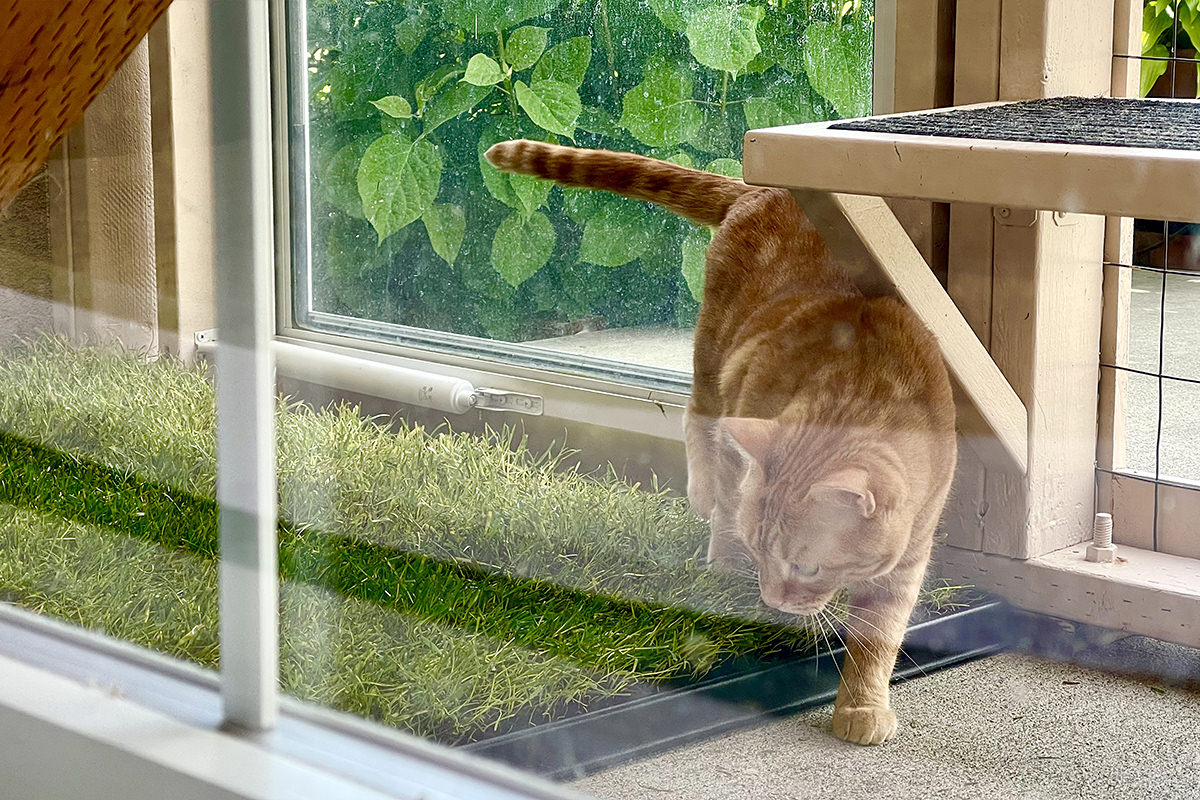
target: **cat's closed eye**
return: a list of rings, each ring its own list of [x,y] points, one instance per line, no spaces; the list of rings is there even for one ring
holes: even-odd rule
[[[814,577],[819,574],[821,569],[819,565],[812,565],[790,564],[789,577],[794,580],[800,580]]]

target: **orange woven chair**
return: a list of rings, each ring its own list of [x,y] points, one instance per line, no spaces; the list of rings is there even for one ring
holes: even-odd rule
[[[0,106],[7,118],[0,125],[0,212],[4,211],[26,181],[33,177],[61,137],[80,120],[85,110],[165,10],[171,0],[0,0],[0,89]]]

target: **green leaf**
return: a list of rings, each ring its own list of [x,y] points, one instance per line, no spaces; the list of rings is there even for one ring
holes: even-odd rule
[[[621,198],[610,198],[605,200],[598,211],[585,222],[579,256],[581,261],[607,267],[619,267],[636,259],[647,249],[657,232],[644,205]]]
[[[681,271],[692,297],[697,301],[702,301],[707,249],[712,240],[712,233],[708,229],[696,228],[689,232],[682,243],[681,254]]]
[[[554,184],[550,181],[519,174],[501,172],[491,165],[484,156],[488,148],[497,142],[518,138],[534,139],[545,135],[527,122],[523,126],[510,118],[501,118],[488,124],[484,129],[478,143],[478,153],[481,172],[485,186],[496,199],[521,213],[527,219],[540,207],[545,204]]]
[[[783,13],[772,9],[767,13],[758,27],[757,36],[762,49],[761,56],[781,66],[784,70],[793,75],[801,74],[805,71],[803,49],[798,44],[801,40],[807,23],[807,18],[800,14]]]
[[[429,24],[429,13],[422,7],[415,13],[396,25],[394,29],[397,46],[407,55],[411,56],[421,44],[428,30]]]
[[[602,199],[601,195],[594,190],[574,187],[564,187],[562,191],[564,200],[564,208],[568,216],[575,222],[582,225],[592,216],[600,210]]]
[[[772,83],[766,89],[766,97],[750,97],[743,103],[743,111],[748,129],[761,128],[818,121],[826,118],[824,101],[811,87],[805,77],[801,75]]]
[[[443,93],[439,94],[430,101],[423,116],[424,122],[423,133],[428,134],[442,124],[472,109],[493,91],[493,86],[476,86],[469,83],[459,82]]]
[[[695,161],[686,151],[679,151],[670,156],[664,158],[663,160],[688,168],[695,168]]]
[[[584,105],[576,126],[588,132],[611,138],[624,138],[626,134],[618,124],[616,120],[605,108]]]
[[[483,130],[477,144],[478,158],[484,185],[497,200],[518,211],[527,219],[545,203],[554,184],[549,181],[517,174],[500,172],[487,161],[484,154],[495,143],[517,138],[536,139],[546,135],[526,120],[523,124],[509,117],[493,119]]]
[[[445,84],[463,73],[462,69],[452,64],[443,66],[421,79],[414,88],[414,92],[416,100],[416,112],[418,116],[423,115],[425,107],[430,100],[435,96]]]
[[[546,130],[569,138],[573,136],[578,118],[582,110],[582,105],[576,88],[551,79],[535,83],[531,88],[519,80],[515,84],[515,91],[518,103],[534,123]]]
[[[485,187],[497,200],[514,209],[522,207],[509,182],[510,175],[499,171],[487,161],[484,154],[495,143],[519,137],[519,131],[511,119],[492,120],[485,127],[477,144],[477,153],[481,174]]]
[[[513,213],[501,223],[494,236],[490,259],[493,267],[510,286],[518,287],[546,264],[554,247],[556,236],[553,226],[545,214],[535,213],[526,219],[518,213]]]
[[[504,79],[504,73],[500,66],[494,59],[483,53],[476,53],[469,61],[464,75],[461,80],[478,87],[488,87],[493,86]]]
[[[509,29],[531,18],[543,16],[561,4],[562,0],[455,0],[440,4],[442,18],[472,35],[477,35],[481,32],[490,32]]]
[[[377,232],[380,242],[420,217],[432,206],[439,189],[443,161],[435,146],[425,140],[414,142],[402,134],[395,133],[382,136],[374,141],[365,152],[357,172],[357,184],[365,215]]]
[[[331,203],[337,208],[352,217],[359,219],[365,218],[357,184],[357,173],[361,159],[369,144],[367,140],[360,139],[343,146],[327,163],[321,172],[322,188]]]
[[[396,95],[393,95],[370,101],[370,103],[384,113],[393,118],[400,119],[408,119],[412,117],[412,109],[407,99]]]
[[[690,139],[699,131],[703,120],[700,110],[692,100],[693,81],[689,72],[669,61],[662,54],[655,54],[647,60],[642,81],[623,95],[620,124],[640,141],[652,147],[672,147]]]
[[[702,125],[690,141],[699,150],[715,154],[734,152],[741,140],[743,132],[731,115],[721,113],[719,108],[707,106],[702,109]]]
[[[743,111],[746,123],[748,129],[764,128],[790,124],[790,119],[788,113],[773,101],[767,98],[754,97],[745,99],[743,106]]]
[[[742,163],[736,159],[728,158],[719,158],[710,162],[705,168],[706,171],[728,177],[742,179]]]
[[[1173,20],[1170,5],[1161,3],[1150,2],[1143,8],[1143,23],[1141,35],[1141,55],[1151,55],[1151,51],[1159,42],[1160,37],[1172,26]]]
[[[1180,25],[1191,41],[1193,48],[1200,47],[1200,3],[1192,0],[1189,2],[1181,2],[1178,7],[1178,14]],[[1200,86],[1197,86],[1197,97],[1200,97]]]
[[[866,26],[854,23],[844,25],[830,22],[815,22],[807,28],[804,49],[806,71],[813,87],[832,104],[843,117],[859,117],[869,115],[871,108],[871,43],[870,32]]]
[[[1155,58],[1165,59],[1159,60],[1144,59],[1140,61],[1139,91],[1141,97],[1147,96],[1159,78],[1166,72],[1169,62],[1165,60],[1169,55],[1169,49],[1164,45],[1159,44],[1152,47],[1145,55]]]
[[[550,192],[555,184],[551,181],[519,174],[508,174],[507,178],[518,203],[517,210],[522,212],[526,218],[530,217],[536,210],[546,203]]]
[[[523,70],[533,66],[546,50],[548,29],[534,26],[525,26],[512,31],[504,46],[504,57],[510,67],[515,71]]]
[[[694,6],[687,0],[649,0],[649,4],[652,11],[667,28],[676,33],[684,33],[687,27],[688,19],[694,12]]]
[[[744,5],[736,6],[717,4],[705,8],[698,12],[688,21],[686,32],[692,54],[703,65],[722,71],[737,74],[753,60],[762,50],[757,37],[757,27],[763,16],[763,9],[758,6]]]
[[[460,251],[466,230],[466,214],[461,206],[449,204],[434,204],[421,216],[434,252],[449,264],[453,265]]]
[[[591,38],[581,36],[568,39],[549,49],[537,63],[532,74],[532,82],[536,83],[546,80],[555,80],[577,88],[583,84],[592,55]]]

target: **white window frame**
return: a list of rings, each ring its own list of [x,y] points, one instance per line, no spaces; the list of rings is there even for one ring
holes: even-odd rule
[[[465,380],[474,385],[540,396],[544,401],[544,416],[570,423],[586,423],[682,443],[682,414],[690,389],[690,374],[634,364],[605,366],[603,361],[505,342],[491,342],[469,337],[316,312],[325,330],[306,329],[295,323],[293,261],[298,249],[308,252],[307,207],[300,208],[293,216],[306,222],[294,226],[289,202],[280,202],[277,220],[277,339],[282,342],[367,359],[405,369]],[[301,147],[307,159],[305,99],[287,97],[293,87],[307,85],[303,63],[293,63],[291,69],[299,74],[288,75],[289,48],[306,39],[302,18],[293,22],[284,0],[271,0],[274,103],[277,136],[275,188],[278,198],[306,198],[307,187],[293,187],[289,148]],[[306,380],[303,368],[283,372],[293,377]],[[397,340],[401,336],[420,339],[427,347]],[[380,387],[365,386],[353,387],[366,394],[380,391]]]
[[[281,10],[283,0],[194,0],[188,11],[204,8],[209,14],[210,57],[216,62],[211,94],[214,146],[174,155],[194,173],[200,158],[212,158],[213,188],[189,195],[181,226],[191,238],[212,233],[221,333],[218,338],[218,375],[227,388],[218,395],[220,498],[222,502],[221,674],[10,606],[0,604],[0,787],[25,796],[116,798],[153,795],[186,798],[477,798],[485,800],[580,798],[570,789],[349,715],[279,695],[276,689],[278,610],[274,496],[275,474],[270,417],[272,342],[361,359],[392,368],[419,368],[499,389],[540,394],[548,417],[557,423],[583,423],[611,430],[616,446],[656,439],[682,447],[681,413],[688,396],[684,385],[648,388],[616,380],[525,366],[497,365],[462,356],[301,331],[288,323],[290,295],[280,292],[271,304],[270,285],[289,287],[289,220],[269,195],[287,199],[287,173],[278,160],[287,136],[286,98],[277,93],[266,103],[271,47],[282,53],[282,30],[268,34],[268,9]],[[277,117],[274,129],[267,120],[267,109]]]

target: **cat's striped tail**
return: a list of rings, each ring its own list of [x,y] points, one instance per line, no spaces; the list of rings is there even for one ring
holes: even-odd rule
[[[485,154],[488,161],[500,170],[549,179],[566,186],[600,189],[655,203],[698,224],[714,227],[719,225],[734,202],[753,188],[738,180],[630,153],[568,147],[527,140],[512,140],[493,145]]]

